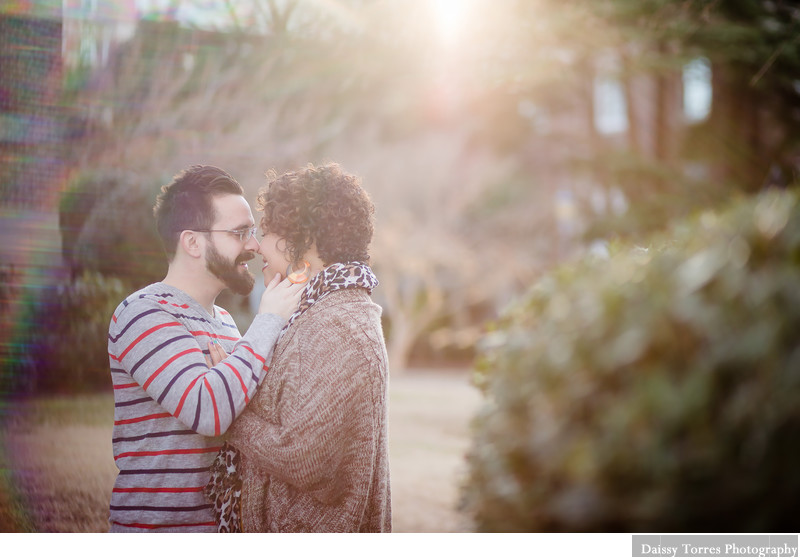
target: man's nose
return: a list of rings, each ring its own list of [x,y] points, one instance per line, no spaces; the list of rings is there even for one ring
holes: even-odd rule
[[[245,244],[245,248],[254,252],[258,252],[260,248],[260,244],[257,240],[256,235],[252,235]]]

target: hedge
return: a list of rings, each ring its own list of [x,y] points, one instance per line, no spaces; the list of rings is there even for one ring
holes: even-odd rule
[[[573,532],[796,532],[800,523],[800,330],[800,207],[796,191],[777,191],[735,201],[722,211],[704,213],[648,240],[647,248],[618,248],[608,259],[589,257],[544,276],[521,301],[508,310],[482,342],[476,369],[476,382],[485,394],[485,404],[475,419],[462,506],[473,515],[478,531]]]
[[[4,365],[0,385],[3,392],[14,394],[57,393],[70,393],[99,390],[111,390],[107,344],[109,323],[114,310],[129,293],[128,288],[118,279],[105,277],[95,272],[85,272],[73,280],[65,280],[53,286],[38,291],[22,286],[20,292],[25,301],[24,309],[19,318],[13,343],[7,345],[3,358]]]

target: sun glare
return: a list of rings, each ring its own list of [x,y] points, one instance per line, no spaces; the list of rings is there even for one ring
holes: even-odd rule
[[[453,44],[457,41],[462,30],[466,9],[468,2],[465,0],[432,0],[435,13],[443,42],[449,45]]]

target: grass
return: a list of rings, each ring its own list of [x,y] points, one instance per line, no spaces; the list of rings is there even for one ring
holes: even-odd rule
[[[0,532],[107,532],[108,504],[116,473],[111,446],[113,415],[113,398],[109,393],[38,398],[9,404],[4,410],[0,438]],[[390,384],[390,457],[394,532],[453,532],[470,531],[470,522],[457,509],[459,487],[465,466],[464,456],[469,444],[469,422],[480,402],[478,392],[469,385],[467,372],[413,371],[405,375],[393,377]]]
[[[108,426],[113,420],[113,398],[111,393],[74,395],[64,396],[50,396],[8,403],[5,410],[4,428],[22,429],[48,425],[61,425]]]
[[[113,397],[109,394],[94,394],[39,398],[14,403],[7,407],[0,436],[4,476],[1,480],[4,499],[0,502],[3,531],[32,532],[99,532],[107,530],[107,509],[116,469],[112,458],[111,435],[113,420]]]

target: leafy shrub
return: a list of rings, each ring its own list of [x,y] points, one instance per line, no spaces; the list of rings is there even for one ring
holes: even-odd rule
[[[110,379],[107,346],[108,327],[113,311],[129,292],[118,278],[106,278],[94,272],[84,272],[80,277],[45,289],[41,294],[27,293],[27,310],[18,329],[26,335],[15,344],[17,353],[13,390],[19,392],[72,392],[110,388]]]
[[[0,263],[0,397],[10,390],[12,378],[19,364],[23,359],[23,353],[20,349],[16,339],[19,330],[16,326],[14,308],[20,297],[23,288],[22,283],[22,273],[12,264]],[[0,405],[0,415],[3,411]]]
[[[0,263],[0,312],[4,321],[8,317],[8,313],[14,301],[18,296],[20,287],[20,281],[21,275],[18,269],[12,264],[6,264]]]
[[[110,170],[103,170],[79,175],[60,199],[59,216],[64,258],[75,275],[88,271],[97,272],[109,277],[117,277],[133,288],[138,288],[163,278],[167,269],[166,259],[156,229],[152,209],[159,185],[157,180],[143,178],[133,173]]]
[[[59,222],[64,260],[70,271],[70,278],[48,287],[22,286],[19,274],[11,267],[0,265],[0,393],[71,392],[110,388],[107,346],[108,324],[113,311],[122,299],[137,288],[162,278],[166,270],[166,260],[155,229],[152,207],[158,185],[158,180],[145,180],[132,173],[113,170],[99,170],[78,174],[61,197],[59,209]]]
[[[468,480],[463,490],[464,507],[472,513],[480,531],[527,531],[794,532],[800,515],[800,309],[800,206],[796,192],[770,192],[753,199],[741,200],[719,213],[708,212],[673,228],[666,237],[654,239],[650,249],[621,250],[607,259],[588,258],[544,277],[485,337],[476,368],[476,379],[487,401],[474,421]]]

